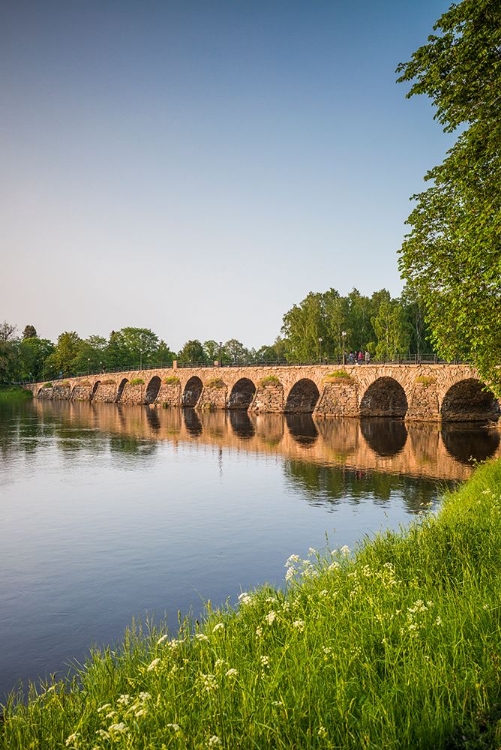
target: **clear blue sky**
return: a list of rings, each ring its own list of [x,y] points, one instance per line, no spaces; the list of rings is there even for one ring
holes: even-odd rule
[[[283,313],[309,293],[333,287],[345,295],[355,286],[365,295],[386,286],[395,297],[402,289],[396,262],[413,194],[422,189],[424,173],[443,158],[452,138],[443,134],[427,99],[405,99],[406,86],[396,84],[395,67],[425,41],[434,23],[450,4],[439,0],[161,0],[5,0],[0,5],[0,224],[1,228],[0,321],[36,326],[39,335],[54,340],[63,330],[75,330],[83,337],[129,326],[150,327],[176,351],[190,338],[225,340],[235,337],[250,347],[272,342],[280,330]]]

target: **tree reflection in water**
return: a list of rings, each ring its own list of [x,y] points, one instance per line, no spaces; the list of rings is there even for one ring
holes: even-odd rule
[[[386,504],[390,502],[393,496],[401,498],[407,511],[415,514],[434,503],[442,493],[445,487],[452,488],[457,484],[452,481],[446,482],[438,489],[436,481],[421,478],[418,483],[414,478],[387,473],[318,465],[301,461],[286,461],[284,465],[285,476],[306,498],[310,504],[318,506],[331,506],[331,510],[344,503],[357,504],[367,501]]]

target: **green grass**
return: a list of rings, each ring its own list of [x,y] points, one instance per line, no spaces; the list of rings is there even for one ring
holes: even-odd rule
[[[23,388],[16,386],[0,386],[0,403],[17,403],[27,401],[33,398],[32,392]]]
[[[31,690],[27,703],[13,696],[5,708],[4,722],[0,724],[0,749],[127,748],[131,750],[163,750],[167,748],[289,749],[309,748],[387,750],[477,750],[501,747],[501,461],[479,468],[471,481],[446,499],[438,516],[423,514],[416,523],[398,533],[388,532],[364,543],[353,553],[345,549],[321,555],[312,549],[307,560],[292,556],[286,563],[286,589],[276,590],[265,586],[241,596],[238,610],[212,611],[209,605],[202,625],[183,623],[175,637],[153,628],[132,626],[119,649],[96,652],[74,678]]]

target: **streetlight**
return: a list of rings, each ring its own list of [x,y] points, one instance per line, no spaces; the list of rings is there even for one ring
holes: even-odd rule
[[[142,356],[143,352],[141,348],[139,351],[140,355],[140,362],[139,369],[142,370]]]
[[[88,358],[88,376],[90,373],[90,358]]]
[[[321,365],[322,357],[322,346],[323,338],[321,337],[318,338],[319,346],[319,362]]]
[[[346,331],[343,330],[341,333],[342,339],[342,349],[343,365],[347,364],[346,363],[346,356],[345,345]]]
[[[219,366],[222,367],[222,346],[223,346],[222,342],[219,342]]]

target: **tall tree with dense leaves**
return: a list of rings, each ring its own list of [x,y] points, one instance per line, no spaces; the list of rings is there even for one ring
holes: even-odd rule
[[[426,93],[436,108],[436,116],[446,132],[461,131],[442,164],[431,169],[425,177],[431,187],[414,197],[417,204],[407,220],[412,229],[401,247],[400,267],[403,277],[415,287],[425,306],[434,344],[441,356],[471,358],[497,395],[501,395],[501,338],[499,334],[501,323],[501,148],[501,3],[497,0],[464,0],[449,9],[437,22],[427,43],[414,53],[410,61],[399,66],[399,82],[413,82],[407,97]]]

